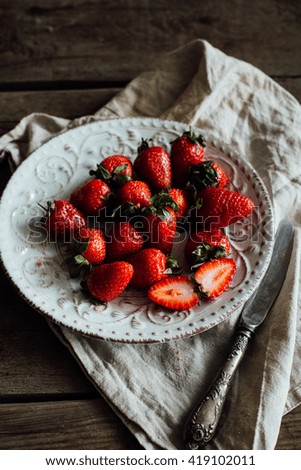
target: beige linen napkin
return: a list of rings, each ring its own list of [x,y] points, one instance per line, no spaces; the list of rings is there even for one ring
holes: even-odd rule
[[[255,167],[264,181],[272,199],[276,224],[284,217],[290,219],[295,227],[294,249],[285,284],[269,316],[256,335],[234,380],[216,438],[208,445],[208,449],[273,449],[276,443],[282,416],[301,402],[301,382],[299,362],[301,354],[300,296],[301,185],[301,108],[296,99],[256,68],[226,55],[203,40],[196,40],[167,55],[150,69],[134,80],[93,117],[89,116],[72,122],[43,114],[35,114],[25,117],[16,128],[0,139],[2,157],[8,155],[13,169],[40,143],[67,126],[77,125],[88,120],[135,116],[149,116],[180,121],[197,126],[230,145]],[[105,342],[83,337],[64,328],[52,325],[58,335],[67,346],[100,392],[144,447],[148,449],[169,449],[182,448],[182,431],[188,412],[196,405],[223,361],[231,343],[234,328],[240,312],[236,312],[220,325],[198,336],[173,342],[150,345],[133,345]]]

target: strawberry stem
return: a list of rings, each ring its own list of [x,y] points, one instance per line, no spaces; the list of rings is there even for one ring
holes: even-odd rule
[[[152,139],[146,139],[142,138],[141,141],[141,143],[137,150],[138,154],[142,152],[144,150],[148,148],[149,148],[149,141]]]
[[[47,201],[47,207],[43,206],[42,204],[38,203],[38,206],[44,210],[45,212],[45,219],[47,219],[51,213],[55,208],[55,202],[53,201]]]
[[[203,135],[199,133],[198,137],[193,131],[191,127],[190,126],[189,131],[185,131],[182,135],[176,138],[175,140],[171,141],[171,144],[180,140],[184,137],[188,138],[191,142],[199,146],[206,147],[206,141]]]
[[[204,137],[201,133],[197,136],[193,131],[191,127],[190,127],[189,131],[184,132],[183,135],[184,136],[188,137],[190,141],[196,144],[204,147],[206,146],[206,142]]]

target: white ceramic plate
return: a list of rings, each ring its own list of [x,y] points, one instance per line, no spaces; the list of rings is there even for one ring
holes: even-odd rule
[[[52,199],[67,198],[74,189],[89,178],[89,170],[109,154],[120,153],[135,159],[137,147],[142,138],[152,138],[154,143],[170,149],[170,142],[187,130],[187,126],[181,123],[145,118],[131,118],[94,122],[62,133],[51,139],[35,151],[24,161],[11,178],[4,192],[0,207],[1,228],[0,235],[0,245],[2,262],[8,275],[22,296],[39,312],[55,322],[82,334],[106,340],[129,342],[155,342],[181,338],[200,333],[223,321],[249,298],[265,272],[271,256],[274,230],[271,206],[268,194],[260,178],[251,166],[219,143],[212,141],[207,135],[206,159],[213,159],[225,169],[231,180],[230,189],[238,191],[250,197],[256,206],[251,216],[227,229],[227,233],[231,240],[232,252],[238,267],[230,288],[214,301],[204,302],[189,311],[174,312],[160,307],[149,301],[145,293],[128,289],[119,297],[105,306],[93,305],[84,296],[78,280],[71,280],[66,270],[62,269],[63,253],[58,245],[36,239],[32,221],[43,214],[38,205]],[[177,244],[176,250],[179,257],[183,259],[183,244]]]

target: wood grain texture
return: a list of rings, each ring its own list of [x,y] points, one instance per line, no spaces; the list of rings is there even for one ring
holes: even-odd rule
[[[0,448],[65,448],[102,449],[135,448],[136,442],[127,429],[119,434],[121,423],[101,399],[96,406],[92,400],[77,400],[83,396],[96,397],[97,393],[68,351],[60,343],[50,330],[44,318],[38,314],[20,297],[1,271],[0,278],[1,313],[0,334],[0,395],[2,403],[9,401],[0,408],[1,419],[0,432]],[[68,118],[72,118],[92,113],[113,96],[119,89],[94,89],[92,90],[61,90],[0,93],[0,123],[10,129],[25,115],[31,112],[46,112]],[[278,449],[301,449],[301,406],[284,417],[277,446]],[[282,79],[282,85],[288,85],[301,97],[301,84],[299,79]],[[10,175],[7,165],[2,164],[0,181],[3,188]],[[80,422],[86,422],[86,429],[78,434],[73,414],[75,409]],[[33,403],[33,400],[46,400],[46,403]],[[68,400],[68,408],[65,400],[72,396],[74,400]],[[56,426],[58,421],[62,423],[58,431]],[[17,403],[31,401],[29,408],[27,403]],[[50,398],[58,401],[47,402]]]
[[[100,450],[135,449],[141,448],[133,436],[102,399],[93,399],[91,400],[70,400],[36,403],[0,404],[0,414],[1,418],[0,431],[0,449],[57,449],[96,449]]]
[[[231,4],[217,0],[191,0],[185,9],[181,0],[158,1],[146,0],[135,1],[120,0],[116,2],[93,0],[57,0],[42,2],[31,0],[17,0],[8,2],[2,0],[0,4],[1,28],[0,56],[2,84],[24,83],[47,81],[112,81],[129,80],[145,69],[163,54],[197,38],[205,39],[228,54],[250,62],[270,75],[283,76],[300,76],[301,57],[299,53],[301,45],[300,24],[301,2],[281,0],[253,0],[232,0]]]
[[[113,412],[103,399],[92,399],[88,400],[76,400],[52,401],[30,403],[0,404],[0,414],[1,418],[0,431],[0,449],[90,449],[107,450],[122,449],[126,450],[135,449],[141,449],[139,443]],[[284,418],[276,449],[281,450],[301,450],[301,413],[299,407]]]
[[[48,330],[25,330],[21,332],[7,331],[0,333],[0,361],[1,365],[0,372],[0,396],[2,401],[17,401],[25,396],[30,396],[40,399],[50,396],[67,394],[75,396],[79,396],[85,394],[96,395],[96,391],[90,382],[87,380],[82,371],[71,355],[48,328]]]
[[[276,450],[301,450],[301,406],[299,406],[286,415],[283,418],[281,427],[276,448]]]
[[[114,2],[107,0],[0,0],[1,33],[0,38],[0,135],[14,127],[24,116],[33,112],[47,113],[70,119],[93,113],[111,99],[120,88],[164,54],[196,38],[203,38],[226,53],[247,61],[258,67],[273,78],[301,101],[301,37],[300,33],[301,3],[293,0],[233,0],[229,2],[197,0],[190,0],[185,9],[181,0],[118,0]],[[15,291],[0,269],[0,417],[0,449],[139,449],[139,444],[98,394],[69,352],[52,333],[45,319],[34,311]],[[301,406],[283,418],[277,449],[301,449]],[[0,191],[4,188],[10,174],[6,162],[0,165]]]
[[[0,123],[11,123],[10,125],[17,122],[27,115],[35,112],[48,114],[70,119],[78,117],[87,114],[93,114],[107,103],[120,89],[118,88],[103,88],[105,89],[69,90],[57,90],[14,92],[0,92],[0,108],[1,110]]]
[[[88,380],[75,360],[51,330],[45,318],[36,312],[18,294],[1,269],[0,274],[1,319],[0,326],[0,402],[24,400],[26,396],[32,399],[46,399],[50,396],[56,396],[70,395],[79,397],[84,395],[97,396],[95,388]]]

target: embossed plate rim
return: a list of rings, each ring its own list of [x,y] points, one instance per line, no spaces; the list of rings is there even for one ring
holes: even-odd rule
[[[200,323],[187,325],[184,329],[174,328],[163,332],[150,331],[144,336],[139,337],[139,332],[135,337],[123,335],[115,336],[112,331],[108,334],[82,327],[78,328],[65,319],[63,320],[52,314],[47,307],[41,308],[26,291],[20,282],[16,282],[10,268],[5,261],[3,241],[0,235],[0,254],[1,262],[6,273],[21,296],[42,315],[59,325],[86,336],[113,341],[132,343],[153,343],[184,338],[206,331],[223,321],[243,304],[256,288],[266,269],[271,256],[273,245],[273,239],[268,242],[264,255],[261,259],[260,267],[253,277],[253,281],[233,301],[229,302],[229,307],[224,307],[215,318],[204,326]],[[174,132],[178,134],[187,128],[186,124],[173,121],[162,120],[155,118],[118,118],[106,120],[96,120],[82,124],[77,127],[69,128],[50,138],[33,152],[18,168],[11,178],[2,196],[0,206],[0,216],[3,211],[2,202],[10,188],[19,177],[24,168],[31,165],[30,161],[46,149],[48,144],[54,141],[61,143],[62,136],[72,137],[72,134],[80,132],[89,133],[106,127],[113,128],[119,125],[124,129],[141,127],[141,133],[144,128],[151,129],[155,132]],[[263,182],[256,171],[249,162],[243,161],[228,145],[221,142],[214,137],[207,136],[207,142],[227,156],[234,158],[239,169],[248,175],[249,180],[256,186],[264,200],[264,206],[270,218],[270,231],[274,234],[274,222],[271,202],[267,191]],[[194,127],[196,131],[200,130]]]

